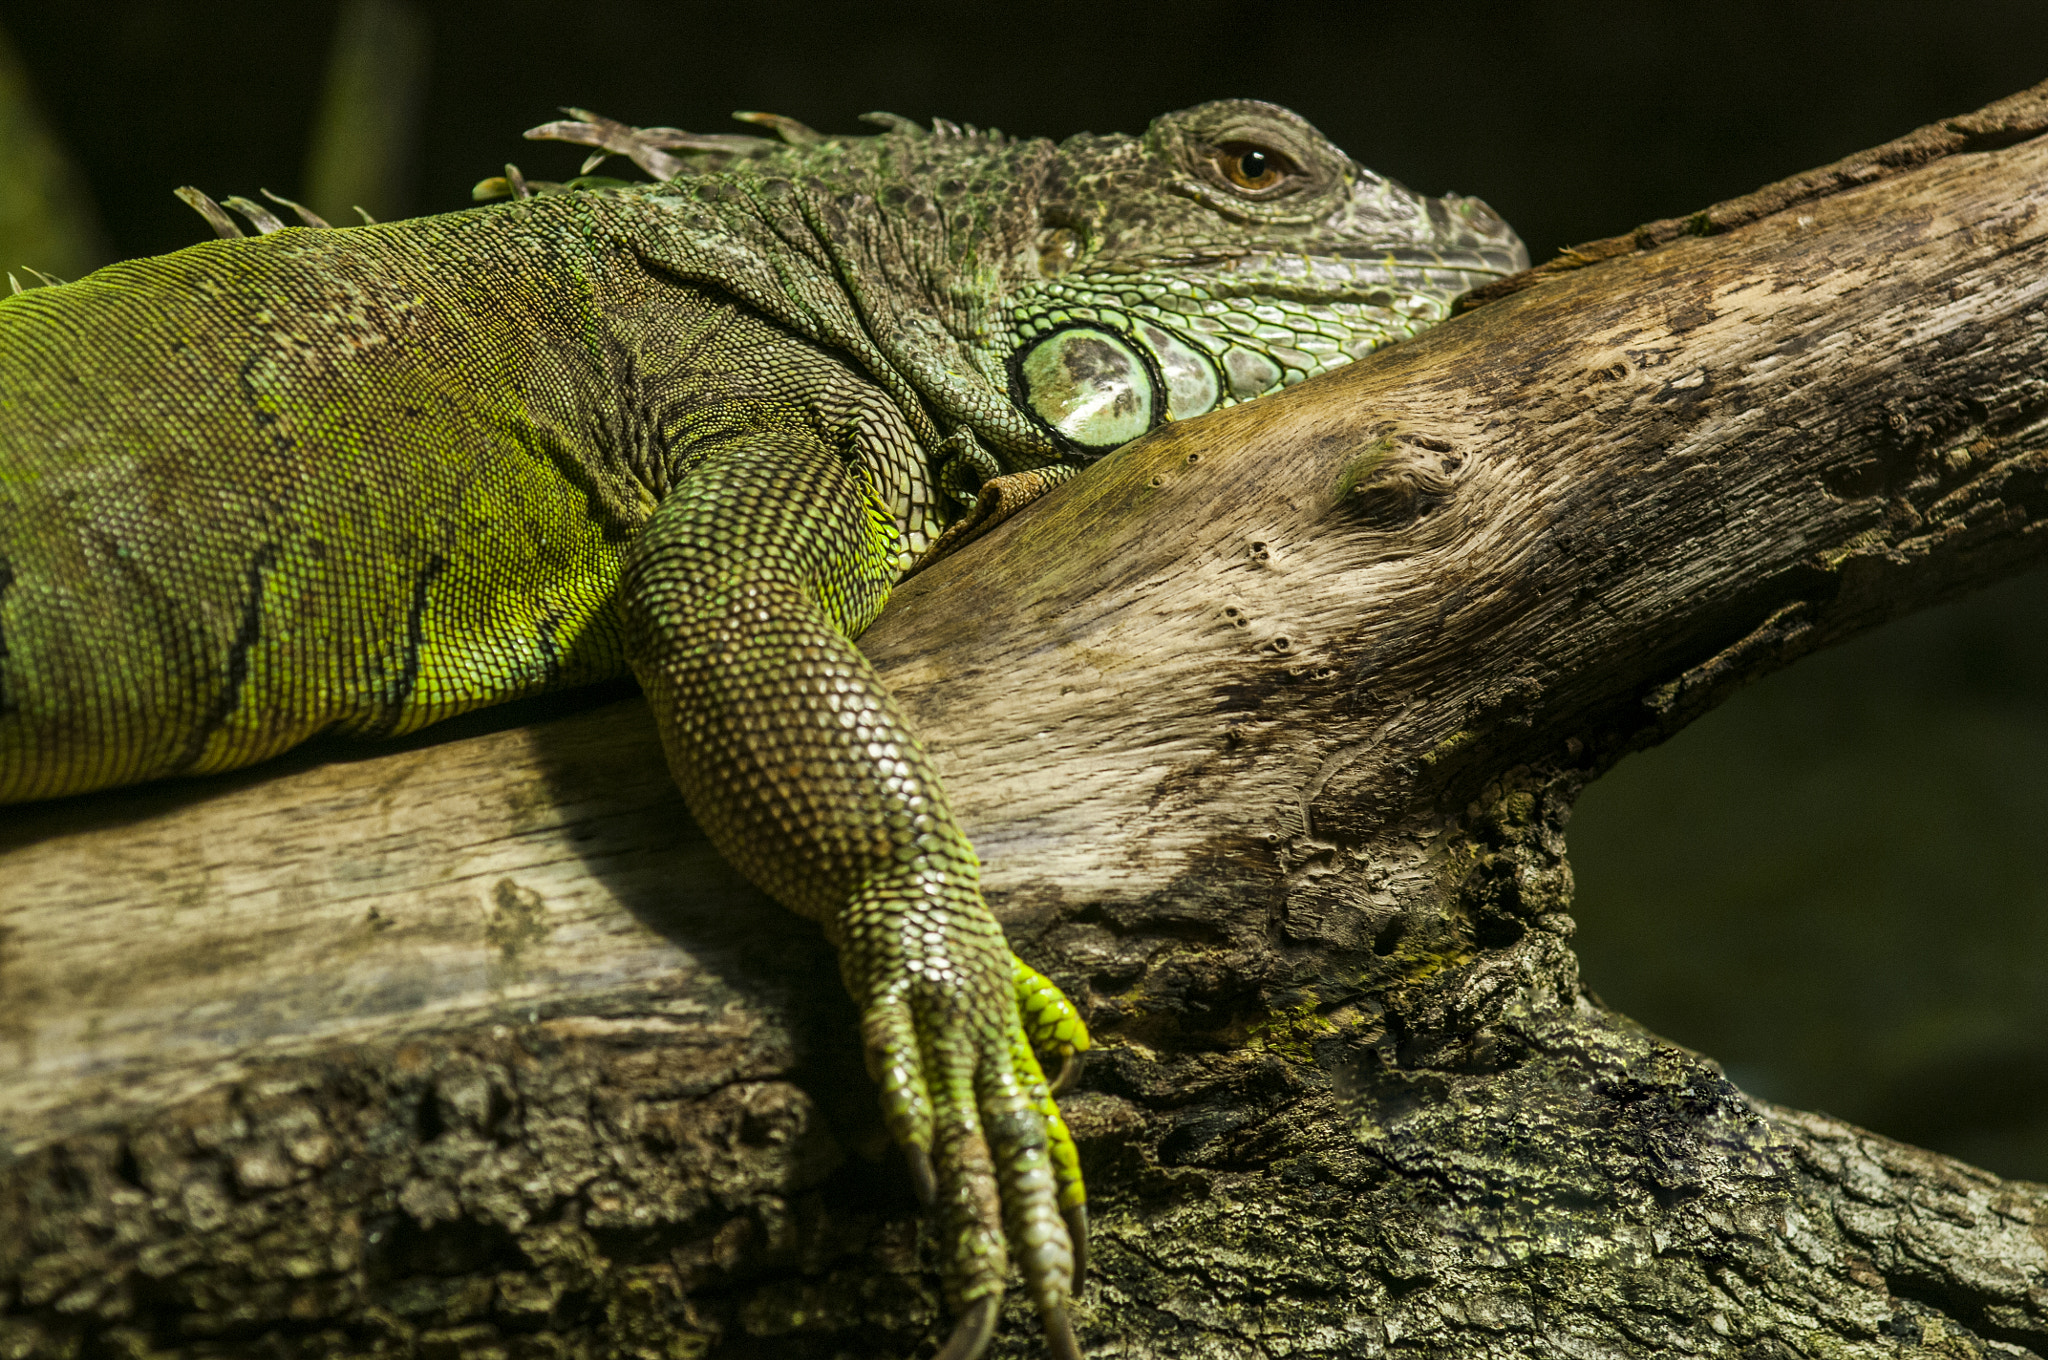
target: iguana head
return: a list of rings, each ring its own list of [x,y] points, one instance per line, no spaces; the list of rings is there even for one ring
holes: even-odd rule
[[[1458,294],[1527,265],[1525,249],[1504,222],[1476,198],[1422,196],[1361,166],[1295,114],[1268,103],[1226,100],[1163,116],[1140,138],[1081,136],[1060,145],[1041,190],[1028,270],[1007,295],[1002,322],[984,342],[1001,355],[1011,396],[1075,452],[1098,455],[1158,425],[1258,396],[1340,365],[1443,320]]]
[[[632,189],[676,204],[674,243],[658,247],[669,267],[719,283],[821,339],[844,345],[853,329],[925,402],[993,447],[1008,465],[1089,460],[1163,423],[1263,395],[1442,321],[1458,294],[1528,264],[1521,241],[1482,201],[1422,196],[1359,165],[1294,113],[1267,103],[1213,102],[1159,118],[1142,137],[1082,134],[1059,144],[875,114],[881,135],[831,138],[774,115],[737,115],[775,130],[776,139],[632,128],[585,113],[527,134],[599,146],[585,172],[609,154],[626,154],[665,183]],[[844,293],[852,319],[833,320],[825,294]],[[478,186],[479,198],[511,190],[498,179]]]

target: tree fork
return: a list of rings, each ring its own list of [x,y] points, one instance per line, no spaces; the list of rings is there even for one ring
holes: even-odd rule
[[[1627,751],[1662,739],[1756,675],[1909,610],[2036,564],[2048,543],[2048,85],[1731,203],[1580,250],[1473,300],[1466,316],[1295,391],[1155,433],[905,587],[863,644],[924,728],[1017,948],[1083,1002],[1102,1045],[1066,1106],[1086,1156],[1098,1238],[1079,1330],[1095,1354],[2048,1356],[2048,1191],[1743,1095],[1710,1063],[1606,1011],[1577,984],[1563,826],[1577,791]],[[861,1075],[853,1021],[826,948],[717,862],[669,789],[644,706],[632,700],[532,724],[11,811],[0,855],[0,1354],[901,1354],[940,1334],[928,1249]],[[1033,1354],[1036,1330],[1013,1298],[998,1352]]]

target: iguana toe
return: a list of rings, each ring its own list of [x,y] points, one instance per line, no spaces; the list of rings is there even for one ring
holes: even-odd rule
[[[1061,1054],[1060,1073],[1035,1096],[1035,1104],[1046,1125],[1061,1211],[1068,1228],[1073,1254],[1073,1293],[1079,1294],[1085,1277],[1087,1220],[1085,1186],[1081,1174],[1077,1148],[1054,1099],[1065,1090],[1081,1069],[1081,1054],[1092,1047],[1092,1040],[1076,1008],[1054,983],[1013,955],[1013,977],[1020,1015],[1029,1042],[1024,1051],[1012,1056],[1019,1071],[1040,1072],[1031,1047]]]
[[[1033,1046],[1068,1059],[1092,1048],[1092,1040],[1077,1009],[1056,984],[1012,954],[1013,982],[1025,1029]],[[1067,1074],[1063,1064],[1062,1078]]]
[[[863,1039],[869,1072],[878,1087],[884,1120],[894,1141],[905,1149],[920,1202],[928,1207],[935,1201],[936,1185],[929,1153],[932,1141],[933,1118],[931,1098],[925,1082],[915,1020],[910,1007],[899,994],[891,994],[871,1004],[863,1017]]]

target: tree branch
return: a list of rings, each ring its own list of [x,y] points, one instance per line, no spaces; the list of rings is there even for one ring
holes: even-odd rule
[[[1577,986],[1562,828],[1577,790],[1628,750],[1662,739],[1749,679],[1819,646],[2040,561],[2048,538],[2048,85],[1714,210],[1576,252],[1434,331],[1292,392],[1158,432],[906,587],[863,643],[928,734],[1018,949],[1082,1000],[1105,1047],[1069,1105],[1098,1207],[1097,1274],[1079,1321],[1097,1352],[1539,1355],[2048,1354],[2048,1192],[1741,1095],[1712,1065],[1605,1012]],[[907,1186],[888,1159],[829,956],[711,856],[668,787],[643,707],[632,702],[452,742],[26,809],[0,838],[0,1123],[15,1160],[0,1172],[0,1351],[54,1355],[77,1343],[205,1354],[218,1350],[665,1353],[716,1343],[788,1354],[907,1351],[935,1332],[936,1308]],[[998,1344],[1022,1355],[1036,1344],[1020,1307]]]

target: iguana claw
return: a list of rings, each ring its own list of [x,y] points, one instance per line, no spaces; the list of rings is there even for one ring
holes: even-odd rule
[[[1078,1296],[1085,1286],[1088,1257],[1088,1217],[1085,1203],[1062,1209],[1062,1215],[1067,1225],[1073,1252],[1073,1271],[1071,1291],[1074,1296]]]
[[[916,875],[870,882],[849,914],[841,960],[854,995],[865,998],[863,1031],[869,1066],[880,1089],[883,1113],[921,1199],[932,1209],[941,1237],[945,1290],[960,1319],[942,1355],[975,1356],[986,1342],[1013,1259],[1045,1325],[1048,1344],[1057,1356],[1077,1355],[1065,1309],[1073,1290],[1074,1264],[1085,1252],[1085,1200],[1076,1148],[1049,1089],[1030,1036],[1068,1050],[1090,1042],[1076,1010],[1054,985],[1012,957],[971,882]]]
[[[962,1313],[946,1344],[934,1360],[979,1360],[991,1340],[997,1318],[999,1296],[985,1296],[972,1302]]]
[[[1050,1094],[1056,1098],[1066,1092],[1078,1077],[1084,1063],[1083,1055],[1079,1053],[1069,1053],[1064,1056],[1058,1074],[1051,1080],[1049,1088]]]
[[[929,1209],[935,1204],[937,1197],[937,1181],[928,1151],[920,1147],[912,1146],[906,1148],[906,1161],[916,1196],[922,1208]]]
[[[1065,1308],[1057,1308],[1048,1313],[1043,1320],[1043,1330],[1048,1347],[1054,1360],[1084,1360]]]

